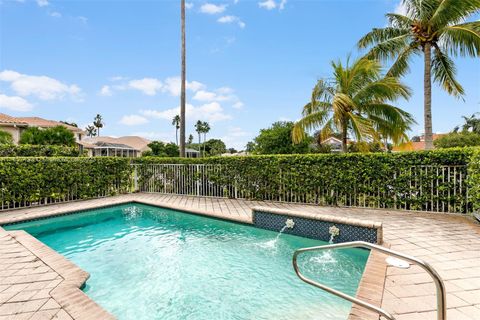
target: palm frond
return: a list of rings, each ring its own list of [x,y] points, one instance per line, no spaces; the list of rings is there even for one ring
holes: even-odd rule
[[[441,52],[437,45],[435,46],[434,57],[432,61],[432,72],[434,76],[434,81],[438,82],[448,93],[456,97],[464,96],[464,90],[462,86],[456,81],[455,77],[456,73],[456,69],[454,63],[448,56]]]
[[[365,138],[371,138],[375,135],[375,131],[370,120],[363,117],[359,115],[353,113],[349,113],[348,116],[351,129],[351,130],[357,141],[361,141]]]
[[[480,21],[476,21],[467,23],[451,26],[446,27],[442,30],[441,37],[442,42],[451,55],[455,56],[459,55],[464,56],[476,57],[480,55]]]
[[[355,95],[353,99],[360,105],[377,101],[393,101],[401,97],[408,99],[411,95],[411,89],[399,81],[398,78],[392,77],[385,77],[372,82],[365,84],[363,88]]]
[[[391,66],[386,75],[388,77],[401,77],[410,71],[409,63],[411,58],[413,55],[421,52],[419,49],[419,44],[415,42],[411,42],[409,46],[404,47],[397,57],[395,61]]]
[[[301,119],[295,123],[292,132],[292,138],[295,143],[299,143],[304,139],[306,135],[306,131],[314,130],[323,126],[329,119],[329,114],[328,110],[323,112],[316,112],[305,116]]]
[[[480,12],[480,0],[442,0],[439,4],[434,13],[430,19],[430,24],[436,29],[461,22],[462,21],[471,15]]]
[[[408,29],[412,27],[410,26],[416,22],[412,19],[404,15],[396,13],[387,13],[386,16],[389,22],[389,25],[394,28],[403,29]]]
[[[370,45],[374,45],[404,36],[409,34],[410,30],[407,28],[403,28],[388,27],[384,28],[375,28],[364,36],[358,41],[357,46],[362,49],[362,48],[366,48],[370,46]]]

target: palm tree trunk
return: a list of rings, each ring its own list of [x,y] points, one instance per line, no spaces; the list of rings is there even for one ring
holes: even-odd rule
[[[429,42],[424,45],[424,107],[424,128],[425,150],[429,150],[433,149],[433,143],[432,122],[431,99],[431,46]]]
[[[342,151],[343,153],[347,153],[348,152],[347,143],[347,125],[344,121],[342,127]]]
[[[176,129],[176,143],[178,147],[178,129]]]
[[[204,156],[205,154],[205,149],[206,137],[206,133],[204,133],[204,137],[203,152]]]
[[[181,50],[181,88],[180,121],[180,157],[185,157],[185,126],[186,118],[185,120],[186,98],[186,52],[185,19],[185,0],[181,0],[181,41],[182,45]]]

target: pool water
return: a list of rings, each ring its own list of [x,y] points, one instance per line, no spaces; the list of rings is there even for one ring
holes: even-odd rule
[[[9,226],[5,229],[23,229],[63,255],[91,274],[83,290],[86,294],[119,319],[209,320],[222,319],[228,320],[261,319],[287,320],[340,319],[345,320],[348,316],[351,304],[303,282],[295,275],[292,265],[292,255],[295,249],[325,244],[324,242],[283,234],[276,240],[278,233],[240,224],[139,204],[129,204]],[[301,256],[299,264],[306,275],[351,295],[355,295],[369,252],[358,248],[317,253],[311,253]]]

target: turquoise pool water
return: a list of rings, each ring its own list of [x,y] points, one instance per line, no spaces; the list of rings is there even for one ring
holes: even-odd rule
[[[262,319],[277,320],[346,319],[351,307],[349,303],[308,285],[296,277],[291,262],[293,251],[298,248],[324,244],[323,242],[289,235],[281,235],[276,241],[277,233],[239,224],[138,204],[129,204],[4,227],[8,229],[23,229],[62,254],[90,273],[84,292],[107,310],[120,319],[209,320],[223,319],[228,320]],[[299,262],[306,274],[346,293],[355,294],[360,279],[368,256],[368,251],[351,249],[305,255]]]

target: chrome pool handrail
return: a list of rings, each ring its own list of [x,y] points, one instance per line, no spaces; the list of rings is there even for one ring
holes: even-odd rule
[[[409,262],[421,266],[433,279],[436,287],[437,303],[437,320],[446,320],[446,292],[444,284],[438,273],[426,262],[417,258],[388,249],[381,246],[361,241],[353,241],[355,242],[350,242],[298,249],[293,253],[293,265],[295,272],[300,279],[305,282],[316,287],[324,290],[339,297],[375,312],[390,320],[395,320],[395,318],[388,312],[381,308],[339,291],[305,277],[300,271],[297,262],[298,255],[310,251],[317,251],[341,248],[364,248],[372,250],[377,250],[383,253],[403,259]]]

